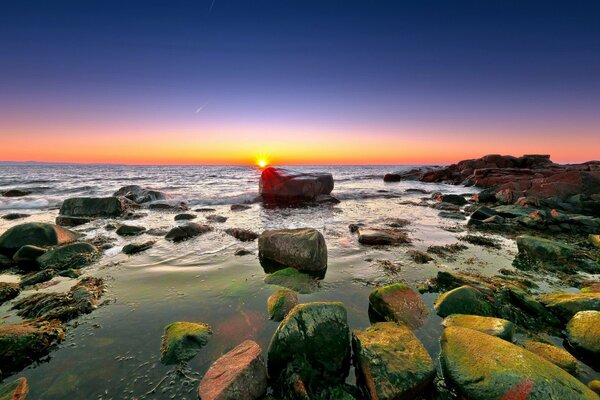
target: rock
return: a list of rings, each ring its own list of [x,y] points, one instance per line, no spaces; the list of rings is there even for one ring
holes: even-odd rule
[[[488,207],[480,207],[472,213],[470,217],[471,220],[483,221],[491,217],[498,215],[498,213],[494,210]]]
[[[587,237],[589,238],[589,242],[591,243],[593,247],[598,248],[600,248],[600,235],[591,234]]]
[[[48,247],[60,245],[72,242],[78,239],[79,234],[53,224],[39,223],[31,222],[14,226],[5,231],[0,237],[0,252],[11,257],[23,246],[28,245],[43,247]]]
[[[149,228],[145,233],[146,235],[157,236],[164,236],[169,232],[165,229],[161,228]]]
[[[13,261],[22,267],[30,268],[38,266],[37,258],[41,256],[47,252],[47,249],[37,246],[29,245],[25,245],[20,248],[13,256]]]
[[[12,268],[14,264],[13,263],[12,259],[0,254],[0,271],[3,271],[1,270]]]
[[[431,385],[436,374],[435,366],[430,356],[425,348],[413,333],[409,327],[391,322],[375,323],[364,331],[355,330],[352,335],[352,345],[355,359],[357,384],[368,394],[367,398],[385,400],[417,398],[421,393]]]
[[[458,326],[471,329],[512,342],[514,337],[515,327],[513,323],[507,320],[493,317],[485,317],[474,315],[452,314],[444,319],[442,322],[442,326],[446,328],[452,326]]]
[[[256,240],[259,236],[258,234],[254,232],[247,229],[237,228],[230,228],[225,230],[226,233],[241,241],[251,241]]]
[[[177,214],[174,218],[175,221],[190,220],[192,220],[196,218],[197,216],[194,214],[187,213],[183,213],[181,214]]]
[[[566,335],[570,345],[577,350],[596,359],[596,363],[600,356],[600,311],[580,311],[574,315],[572,319],[568,323],[566,327]]]
[[[0,363],[3,375],[18,371],[37,360],[43,357],[58,343],[64,339],[64,331],[59,321],[27,321],[17,324],[0,326]]]
[[[199,397],[203,400],[259,400],[266,393],[267,385],[267,372],[262,358],[260,346],[254,341],[246,340],[229,352],[220,357],[207,371],[199,385]]]
[[[214,208],[204,207],[196,209],[193,211],[200,212],[205,212],[203,213],[210,212],[214,212],[218,211]]]
[[[21,197],[26,196],[32,193],[31,191],[16,189],[12,189],[2,193],[2,196],[5,197]]]
[[[48,320],[58,319],[64,322],[74,319],[83,314],[91,313],[97,306],[99,300],[103,293],[105,288],[103,280],[99,278],[86,277],[70,289],[68,293],[46,292],[42,292],[33,294],[16,302],[12,308],[18,310],[17,314],[24,318],[31,319],[40,318]]]
[[[454,314],[465,314],[485,316],[493,316],[494,314],[492,306],[480,291],[468,285],[465,285],[449,291],[441,295],[435,302],[434,307],[439,316],[444,317]]]
[[[78,269],[69,269],[61,271],[60,272],[59,270],[58,275],[62,277],[66,277],[70,278],[75,279],[79,278],[82,274],[80,270]]]
[[[498,249],[502,248],[501,247],[497,240],[483,236],[473,235],[467,235],[458,239],[475,245],[476,245]]]
[[[186,240],[191,238],[208,232],[212,230],[211,226],[193,223],[189,222],[191,223],[186,223],[173,228],[166,234],[165,239],[175,242]]]
[[[385,174],[383,179],[385,183],[386,182],[398,182],[402,180],[402,176],[400,174],[394,173],[389,173]]]
[[[369,294],[369,315],[372,322],[383,321],[393,321],[407,324],[413,329],[421,327],[428,314],[427,307],[419,294],[414,290],[408,286],[402,283],[397,283],[387,286],[375,289]]]
[[[42,269],[46,269],[51,268],[57,270],[61,270],[69,268],[79,268],[88,265],[99,256],[99,250],[94,246],[85,242],[77,242],[50,249],[36,260]]]
[[[316,203],[321,204],[339,204],[341,201],[335,197],[331,195],[322,194],[317,196],[314,200]]]
[[[453,219],[458,220],[465,220],[466,218],[462,213],[458,212],[444,211],[442,211],[437,215],[441,218]]]
[[[57,225],[69,227],[73,227],[85,224],[90,222],[93,221],[93,218],[83,217],[76,217],[59,215],[55,218],[55,222]]]
[[[5,214],[0,218],[11,221],[14,220],[26,218],[30,216],[30,214],[20,213],[8,213],[10,214]]]
[[[147,188],[144,188],[138,185],[130,185],[122,187],[113,194],[114,197],[124,197],[138,204],[167,199],[168,197],[165,193]]]
[[[52,269],[44,269],[44,270],[34,273],[22,278],[20,283],[21,287],[31,286],[51,280],[56,274],[56,271]]]
[[[303,272],[319,274],[324,272],[327,267],[327,247],[323,235],[317,230],[310,228],[302,228],[298,229],[292,229],[272,230],[263,232],[258,239],[259,256],[261,263],[266,270],[273,269],[278,269],[282,267],[291,267]]]
[[[11,300],[19,295],[21,290],[20,286],[16,283],[0,282],[0,305],[7,301]]]
[[[555,292],[557,293],[546,294],[539,297],[540,302],[549,310],[563,321],[567,321],[580,311],[592,310],[596,311],[600,311],[600,293],[575,293]]]
[[[518,325],[523,326],[536,331],[549,328],[552,329],[561,325],[560,321],[540,303],[523,290],[509,285],[503,285],[493,294],[494,300],[494,304],[497,316],[512,321]]]
[[[280,324],[273,336],[268,351],[268,372],[270,377],[276,380],[289,367],[298,374],[302,382],[309,388],[332,383],[343,383],[349,371],[350,357],[350,334],[347,319],[347,313],[342,303],[336,302],[316,302],[296,305]]]
[[[235,250],[234,255],[237,256],[242,256],[249,255],[253,254],[253,252],[249,250],[242,248],[238,248],[240,249]]]
[[[551,398],[560,399],[597,399],[597,395],[570,374],[543,358],[507,341],[471,329],[455,326],[444,329],[441,341],[441,365],[446,381],[456,387],[460,396],[469,400],[514,399],[543,400]]]
[[[177,364],[192,359],[207,342],[212,331],[209,325],[203,323],[185,322],[175,322],[165,326],[161,347],[161,362],[166,365]]]
[[[102,198],[81,197],[77,198],[69,198],[64,201],[59,212],[59,215],[73,217],[117,217],[121,216],[131,209],[133,208],[132,203],[123,197],[108,197]]]
[[[262,197],[263,202],[267,204],[282,205],[315,201],[319,195],[329,195],[334,187],[334,183],[333,176],[328,173],[302,173],[285,169],[272,167],[268,167],[263,170],[259,183],[259,192]]]
[[[148,206],[150,210],[167,211],[180,212],[189,210],[189,208],[185,203],[181,202],[181,203],[175,205],[166,203],[153,203]]]
[[[287,288],[288,288],[303,294],[311,293],[318,287],[318,282],[315,278],[308,274],[302,273],[294,268],[284,268],[286,269],[279,270],[269,274],[264,278],[264,282],[268,284],[281,286]]]
[[[220,215],[210,215],[206,216],[207,221],[211,222],[222,223],[226,222],[228,218]]]
[[[275,292],[269,297],[267,302],[269,318],[275,321],[282,321],[292,308],[298,304],[298,298],[297,294],[293,290],[285,289],[280,289]]]
[[[599,394],[600,394],[600,380],[591,380],[593,381],[588,382],[588,387],[593,391]]]
[[[417,250],[409,250],[407,253],[413,260],[414,261],[419,264],[425,264],[433,260],[434,259],[430,255],[425,252]]]
[[[29,391],[27,380],[24,376],[16,380],[9,383],[6,383],[0,386],[0,400],[25,400]]]
[[[359,243],[367,245],[395,245],[399,244],[410,243],[407,233],[391,229],[368,229],[358,228],[358,239]]]
[[[249,205],[243,204],[234,204],[230,206],[231,211],[243,211],[253,208]]]
[[[124,254],[130,255],[139,253],[149,249],[152,248],[155,243],[155,241],[151,240],[152,241],[148,241],[141,243],[133,243],[125,245],[122,250]]]
[[[551,362],[571,374],[575,374],[577,370],[577,359],[565,350],[550,344],[528,340],[522,343],[522,347],[531,352]]]
[[[517,246],[520,254],[523,254],[533,259],[539,259],[537,260],[565,263],[569,262],[576,250],[571,246],[550,240],[526,235],[517,236]]]
[[[438,197],[437,200],[446,203],[455,204],[453,205],[461,206],[467,204],[468,202],[463,196],[454,194],[445,194]]]
[[[142,234],[146,229],[145,227],[139,226],[125,225],[121,225],[116,231],[115,233],[120,236],[136,236]]]

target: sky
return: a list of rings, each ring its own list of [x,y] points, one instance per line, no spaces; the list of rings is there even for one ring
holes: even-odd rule
[[[349,0],[264,0],[126,1],[96,0],[51,1],[7,0],[0,2],[0,160],[145,164],[252,164],[262,157],[274,164],[411,164],[448,163],[492,153],[519,155],[533,153],[551,154],[556,162],[577,162],[600,158],[600,1],[454,0],[359,1]]]

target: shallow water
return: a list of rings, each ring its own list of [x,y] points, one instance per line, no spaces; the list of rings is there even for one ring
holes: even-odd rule
[[[255,203],[246,211],[231,212],[229,204],[252,201],[256,195],[260,170],[248,167],[53,166],[0,167],[0,191],[10,188],[30,189],[35,192],[30,196],[14,199],[0,198],[0,214],[18,211],[33,214],[28,219],[13,221],[0,220],[0,231],[24,221],[53,222],[61,201],[68,197],[110,195],[122,185],[138,184],[169,192],[172,202],[186,201],[191,207],[210,206],[229,219],[224,223],[214,223],[214,232],[177,244],[146,234],[136,238],[121,238],[105,230],[106,219],[74,228],[90,238],[100,235],[115,238],[115,247],[106,251],[100,261],[85,270],[85,274],[106,277],[108,282],[107,304],[70,324],[66,339],[50,356],[48,361],[29,367],[20,374],[28,378],[33,399],[196,399],[197,381],[216,358],[245,339],[254,339],[266,350],[277,323],[267,320],[266,299],[277,287],[263,283],[265,274],[258,260],[256,243],[243,243],[223,233],[229,227],[248,228],[258,232],[275,228],[314,227],[324,234],[328,248],[328,271],[315,292],[299,295],[300,301],[342,301],[347,309],[351,329],[368,327],[368,295],[375,286],[402,280],[413,286],[435,276],[439,270],[465,270],[493,276],[502,268],[511,269],[516,247],[513,240],[494,235],[502,244],[501,251],[467,244],[468,249],[449,260],[435,256],[435,261],[424,265],[415,264],[405,252],[414,248],[425,250],[429,245],[455,243],[463,233],[451,233],[448,228],[464,228],[466,222],[439,218],[438,210],[412,204],[429,195],[405,192],[409,188],[456,193],[474,192],[473,188],[414,182],[383,183],[383,174],[409,167],[294,167],[299,170],[332,172],[337,182],[333,194],[343,200],[339,205],[292,209],[266,209]],[[208,344],[189,364],[185,377],[159,362],[159,348],[164,325],[179,320],[207,322],[215,331]],[[412,244],[394,247],[367,247],[359,245],[347,224],[361,222],[371,226],[383,226],[388,218],[403,218],[411,221],[407,228]],[[432,311],[425,325],[416,332],[434,358],[439,354],[440,319]],[[140,210],[148,215],[129,223],[150,228],[167,228],[177,225],[173,218],[176,213]],[[125,243],[157,239],[153,249],[131,257],[119,252]],[[76,281],[59,277],[46,291],[67,290]],[[2,323],[19,321],[8,303],[0,307]],[[558,284],[539,276],[537,282],[544,291]],[[393,273],[382,267],[380,260],[390,260],[400,267]],[[244,247],[255,254],[240,257],[234,256],[235,249]],[[585,381],[596,375],[586,369],[580,377]],[[430,309],[437,294],[425,294]],[[205,214],[196,212],[196,222],[204,222]],[[3,275],[1,280],[15,280],[14,276]],[[158,390],[146,395],[160,382]]]

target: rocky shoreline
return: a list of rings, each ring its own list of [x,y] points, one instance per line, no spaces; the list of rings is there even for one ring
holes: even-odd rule
[[[461,398],[474,399],[542,398],[597,399],[598,381],[591,381],[587,387],[574,376],[580,364],[597,370],[600,346],[600,162],[561,166],[551,162],[548,156],[513,157],[492,155],[446,167],[416,170],[384,177],[388,184],[412,180],[477,186],[483,190],[473,196],[439,193],[426,196],[413,205],[435,209],[443,219],[462,221],[468,233],[460,240],[478,246],[499,247],[486,233],[493,232],[516,242],[515,270],[491,277],[469,272],[438,271],[437,276],[414,288],[401,282],[374,287],[363,312],[369,316],[371,327],[351,330],[345,305],[339,302],[299,302],[299,294],[314,292],[327,272],[329,257],[327,243],[322,233],[313,228],[268,230],[261,233],[239,228],[228,228],[223,231],[242,242],[257,242],[265,283],[278,286],[264,307],[265,316],[280,323],[264,353],[256,341],[244,341],[215,361],[199,384],[198,395],[203,399],[342,399]],[[130,184],[105,198],[72,198],[64,200],[55,224],[29,222],[13,226],[0,235],[0,268],[21,275],[20,283],[0,283],[0,303],[10,302],[24,322],[0,326],[0,369],[4,380],[1,392],[22,400],[27,394],[27,382],[10,377],[47,354],[64,338],[67,322],[97,309],[107,288],[101,278],[79,277],[113,245],[105,238],[84,239],[74,228],[96,220],[107,220],[106,231],[131,241],[121,251],[132,255],[149,250],[160,238],[177,244],[216,230],[228,217],[216,214],[203,215],[189,213],[188,205],[168,202],[169,194]],[[270,167],[264,170],[259,187],[264,207],[334,207],[338,200],[332,196],[334,184],[331,174],[304,174]],[[384,227],[355,223],[348,226],[347,236],[362,246],[387,247],[404,246],[416,265],[428,264],[436,256],[450,258],[466,248],[460,243],[430,247],[425,251],[411,249],[410,220],[390,219]],[[184,365],[219,335],[207,324],[200,321],[175,321],[165,327],[160,360],[167,365]],[[441,376],[436,375],[435,362],[415,334],[431,312],[442,317]],[[131,223],[149,212],[176,212],[171,230],[156,233],[156,240],[140,241],[136,238],[155,229]],[[49,281],[57,275],[79,280],[67,293],[36,293],[19,299],[21,290]],[[579,288],[579,292],[532,293],[537,283],[527,275],[534,270]],[[566,351],[547,342],[545,335],[564,337]],[[431,311],[423,300],[422,293],[440,293]],[[350,366],[354,366],[356,385],[347,384]],[[231,212],[246,212],[248,205],[232,205]],[[392,263],[383,266],[393,272]],[[205,218],[206,223],[190,222]]]

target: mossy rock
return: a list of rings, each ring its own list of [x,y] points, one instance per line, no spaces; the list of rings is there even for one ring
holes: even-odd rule
[[[56,271],[52,269],[47,269],[40,271],[36,272],[22,278],[20,283],[21,287],[31,286],[51,280],[56,274]]]
[[[517,246],[520,254],[524,254],[533,259],[555,263],[569,263],[576,250],[572,246],[547,239],[526,235],[517,236]]]
[[[14,226],[3,233],[0,237],[0,252],[11,257],[22,247],[28,245],[43,247],[48,247],[60,245],[75,241],[79,237],[78,233],[69,230],[53,224],[31,222]]]
[[[25,245],[20,248],[13,256],[13,261],[17,263],[20,267],[29,269],[33,269],[38,266],[37,262],[37,258],[41,256],[47,252],[47,249],[42,247],[30,245]]]
[[[297,294],[293,290],[285,289],[280,289],[275,292],[269,297],[267,302],[269,318],[275,321],[282,321],[292,308],[298,304],[298,298]]]
[[[440,359],[443,372],[447,382],[454,386],[462,397],[471,400],[509,399],[545,400],[550,399],[580,399],[597,400],[598,396],[581,382],[565,371],[543,358],[507,341],[471,329],[456,326],[445,328],[441,340],[441,351]]]
[[[369,294],[369,315],[372,322],[389,321],[401,322],[407,324],[414,329],[419,328],[423,323],[428,314],[427,307],[419,294],[414,290],[401,282],[390,285],[375,289]]]
[[[580,311],[569,321],[566,327],[566,335],[569,342],[574,348],[582,352],[586,355],[595,356],[597,361],[600,356],[600,311]]]
[[[453,314],[464,314],[486,316],[494,316],[493,308],[481,291],[467,285],[465,285],[449,291],[441,295],[435,302],[434,307],[439,316],[444,317]]]
[[[504,319],[492,317],[485,317],[474,315],[453,314],[445,318],[442,322],[442,324],[445,328],[453,326],[458,326],[471,329],[512,342],[514,337],[515,327],[513,323]]]
[[[513,322],[518,325],[522,326],[534,331],[545,330],[553,330],[562,325],[559,319],[555,316],[539,302],[525,291],[518,288],[507,285],[498,290],[494,295],[494,305],[496,316]]]
[[[577,312],[589,310],[600,311],[600,293],[596,292],[584,293],[575,293],[558,292],[540,296],[539,299],[542,304],[555,315],[564,321],[567,321],[573,317]]]
[[[528,340],[521,343],[522,347],[537,355],[546,359],[559,367],[572,374],[576,373],[577,367],[577,360],[567,351],[551,344]]]
[[[277,380],[281,378],[283,373],[289,369],[293,370],[309,388],[313,388],[335,383],[343,383],[349,371],[350,357],[350,333],[347,320],[347,311],[341,302],[315,302],[296,305],[280,324],[273,336],[268,351],[268,371],[271,378]]]
[[[27,380],[24,376],[14,381],[0,385],[0,400],[23,400],[26,398],[29,391]]]
[[[293,268],[284,268],[286,269],[279,270],[267,275],[264,279],[264,282],[268,284],[281,286],[295,291],[304,294],[312,293],[318,288],[318,281],[313,276],[300,272]]]
[[[589,382],[588,383],[588,387],[595,392],[599,394],[600,394],[600,380],[593,380]]]
[[[598,234],[590,234],[588,237],[590,244],[594,247],[600,249],[600,235]]]
[[[96,247],[88,243],[82,242],[78,242],[69,244],[49,250],[37,259],[37,261],[42,269],[49,269],[62,270],[72,268],[79,268],[89,264],[100,255]]]
[[[19,295],[21,290],[20,285],[16,283],[0,282],[0,305],[7,301],[11,300]]]
[[[192,359],[207,342],[212,331],[209,325],[203,323],[185,322],[175,322],[168,325],[164,328],[164,334],[162,338],[161,351],[161,362],[166,365],[177,364]]]
[[[385,400],[414,398],[430,386],[435,376],[435,367],[430,355],[408,325],[391,322],[383,322],[375,324],[363,331],[357,330],[353,332],[352,343],[356,367],[357,382],[362,391],[367,394],[367,398]]]

